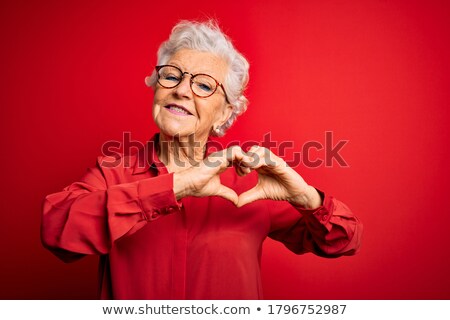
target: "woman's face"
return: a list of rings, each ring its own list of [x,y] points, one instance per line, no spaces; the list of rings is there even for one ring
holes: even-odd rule
[[[195,95],[192,91],[190,85],[190,75],[186,74],[180,84],[173,88],[168,89],[163,87],[157,83],[155,89],[153,108],[153,117],[162,134],[171,137],[178,136],[181,138],[194,134],[197,142],[207,139],[212,129],[224,124],[231,114],[232,108],[230,104],[226,102],[225,95],[220,85],[214,94],[206,98],[202,98]],[[184,72],[188,72],[195,75],[201,73],[210,75],[219,82],[223,83],[225,79],[228,67],[225,60],[211,53],[187,49],[183,49],[176,52],[166,64],[175,66],[179,68]]]

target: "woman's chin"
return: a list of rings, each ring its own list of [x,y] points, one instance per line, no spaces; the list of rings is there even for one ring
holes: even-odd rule
[[[195,133],[194,130],[190,130],[186,128],[172,127],[168,126],[170,127],[161,126],[160,128],[159,126],[160,132],[160,133],[167,137],[176,137],[180,138],[192,136]]]

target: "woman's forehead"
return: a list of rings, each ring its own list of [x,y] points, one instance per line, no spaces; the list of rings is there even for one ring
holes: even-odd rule
[[[208,74],[214,77],[223,79],[227,70],[227,64],[225,60],[219,56],[210,52],[206,52],[202,51],[187,49],[181,49],[174,53],[169,59],[168,63],[176,66],[182,69],[183,72],[188,72],[194,74],[203,73]]]

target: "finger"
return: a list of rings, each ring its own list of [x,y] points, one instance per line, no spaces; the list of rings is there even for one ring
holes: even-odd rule
[[[211,155],[217,158],[220,158],[224,160],[222,161],[227,161],[227,166],[230,166],[230,164],[234,164],[232,165],[237,166],[242,162],[251,161],[251,158],[244,152],[240,146],[235,145],[228,148],[212,154]]]
[[[257,145],[253,145],[246,153],[246,157],[242,159],[239,163],[239,166],[244,167],[253,168],[253,169],[260,165],[261,159],[261,157],[259,153],[261,151],[257,151],[261,148]]]
[[[244,163],[244,165],[253,169],[258,169],[262,167],[274,167],[278,165],[282,160],[282,159],[273,154],[269,149],[256,145],[251,147],[247,153],[247,154],[253,159],[249,162]]]
[[[238,175],[238,176],[242,177],[246,175],[246,174],[243,170],[244,168],[237,165],[235,165],[235,170]]]
[[[237,207],[241,207],[257,200],[264,199],[264,194],[262,189],[257,186],[255,186],[255,187],[239,195]]]
[[[231,162],[235,168],[236,171],[239,176],[244,176],[251,172],[251,169],[246,167],[244,163],[249,162],[252,160],[242,149],[241,147],[236,145],[236,146],[229,147],[227,150],[227,160]]]
[[[203,161],[204,166],[208,167],[209,168],[214,168],[214,172],[223,172],[229,166],[229,162],[227,159],[225,151],[220,151],[211,154],[206,158]]]
[[[241,177],[245,176],[251,172],[252,170],[251,168],[245,167],[239,165],[235,165],[235,169],[237,174]]]
[[[238,196],[235,191],[223,185],[220,185],[219,189],[216,193],[216,194],[214,195],[219,196],[232,202],[236,205],[238,204]]]
[[[244,152],[240,146],[233,146],[227,149],[227,160],[231,162],[233,162],[233,164],[238,164],[242,162],[243,161],[247,161],[251,160],[249,156]]]
[[[249,148],[251,149],[248,149],[247,153],[253,153],[258,152],[256,151],[262,148],[258,145],[254,145]]]

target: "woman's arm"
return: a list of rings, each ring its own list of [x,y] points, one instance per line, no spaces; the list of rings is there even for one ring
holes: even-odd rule
[[[363,228],[362,224],[359,220],[344,203],[331,196],[324,195],[323,205],[315,209],[306,209],[300,206],[290,205],[286,204],[272,207],[270,211],[271,231],[270,229],[269,237],[281,242],[294,253],[299,254],[310,252],[323,257],[336,257],[344,255],[353,255],[359,250],[361,243],[361,239]]]
[[[44,200],[42,212],[41,237],[43,245],[63,260],[68,262],[79,258],[86,254],[107,254],[114,242],[124,236],[134,233],[148,222],[172,211],[178,204],[173,191],[173,174],[165,174],[129,183],[117,184],[108,186],[102,167],[98,163],[96,167],[90,169],[81,180],[70,185],[60,192],[48,195]]]
[[[321,194],[314,188],[306,183],[298,173],[287,165],[285,161],[272,153],[268,149],[257,146],[253,146],[247,153],[253,160],[244,159],[239,165],[258,172],[258,182],[256,186],[239,196],[238,206],[242,206],[259,199],[286,200],[275,205],[269,209],[271,224],[269,236],[284,243],[289,249],[296,253],[312,252],[320,256],[333,257],[354,254],[360,247],[362,231],[362,224],[346,205],[332,197]],[[292,204],[287,205],[286,201]]]

